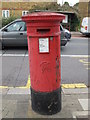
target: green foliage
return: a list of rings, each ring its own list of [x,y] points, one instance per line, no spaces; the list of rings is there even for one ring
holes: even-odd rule
[[[80,28],[80,22],[81,24],[80,20],[81,21],[79,17],[77,15],[75,16],[74,17],[71,23],[71,31],[78,31]]]
[[[79,3],[77,3],[73,6],[76,7],[80,6],[79,5]]]
[[[56,3],[49,3],[47,4],[39,4],[41,5],[37,4],[32,7],[33,8],[28,11],[32,12],[38,10],[53,10],[51,11],[55,10],[59,10],[57,9],[61,6]]]
[[[16,17],[11,17],[7,18],[2,18],[2,27],[3,27],[16,19]]]
[[[69,3],[67,2],[65,2],[64,5],[69,6]]]
[[[51,3],[53,4],[46,5],[46,10],[57,10],[60,6],[57,4],[55,3]]]

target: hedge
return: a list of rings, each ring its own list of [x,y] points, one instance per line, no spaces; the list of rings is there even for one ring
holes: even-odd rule
[[[11,17],[7,18],[2,18],[2,22],[0,23],[2,23],[2,27],[3,27],[16,19],[18,18],[15,17]]]

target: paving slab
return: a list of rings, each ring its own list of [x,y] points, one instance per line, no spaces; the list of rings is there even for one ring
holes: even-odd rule
[[[89,110],[90,112],[90,105],[89,107],[90,99],[78,99],[83,109],[83,110],[87,110],[88,111]]]
[[[83,35],[79,32],[73,32],[75,31],[71,32],[72,37],[83,37],[85,35]]]
[[[8,90],[7,94],[15,94],[13,95],[18,94],[26,94],[24,95],[29,94],[31,94],[30,89],[22,88],[12,88]]]
[[[6,88],[4,89],[0,89],[0,94],[7,94],[7,93],[9,89],[10,88]]]
[[[25,102],[18,101],[17,104],[17,108],[14,115],[15,118],[27,118],[28,109],[29,103],[29,101],[23,101]]]
[[[2,108],[3,106],[2,113],[3,118],[13,118],[17,105],[17,100],[4,100],[2,103]]]
[[[54,115],[41,115],[33,111],[31,105],[31,98],[30,94],[6,94],[5,96],[5,93],[2,97],[3,101],[2,107],[3,107],[2,111],[3,109],[2,113],[3,111],[3,117],[8,118],[73,118],[73,113],[76,111],[83,111],[83,109],[79,101],[77,100],[83,97],[79,97],[81,96],[77,94],[64,94],[62,91],[62,108],[60,112]],[[87,97],[84,94],[82,95],[85,97]],[[19,91],[19,89],[16,90]],[[28,91],[27,88],[26,90]]]
[[[82,119],[85,120],[89,120],[90,116],[89,118],[89,112],[87,111],[77,111],[73,112],[73,118],[76,120],[82,120]],[[83,119],[83,118],[87,118],[88,119]],[[77,119],[77,118],[81,118],[81,119]]]
[[[63,93],[66,94],[77,94],[84,93],[82,94],[87,93],[87,94],[90,93],[90,88],[82,88],[78,89],[80,88],[71,89],[67,88],[69,89],[62,88]]]
[[[31,96],[30,89],[22,88],[24,89],[20,88],[11,88],[11,90],[10,88],[6,94],[2,94],[2,114],[3,118],[62,118],[60,119],[65,118],[71,118],[69,119],[76,118],[74,119],[81,118],[87,118],[88,116],[88,112],[86,104],[87,104],[88,94],[88,90],[87,88],[83,89],[85,88],[78,89],[74,88],[76,89],[62,89],[62,94],[61,92],[62,97],[61,101],[62,105],[62,107],[61,111],[56,114],[52,115],[41,115],[33,111],[31,105]]]

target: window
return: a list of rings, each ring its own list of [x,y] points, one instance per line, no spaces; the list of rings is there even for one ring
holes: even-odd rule
[[[10,15],[9,14],[9,10],[2,10],[2,17],[4,17],[8,18]]]
[[[68,23],[68,15],[65,15],[65,19],[61,22],[65,23]]]
[[[24,31],[25,29],[25,22],[16,22],[12,24],[7,27],[7,31],[9,32],[18,31]]]
[[[29,13],[29,11],[22,11],[22,16],[23,16]]]

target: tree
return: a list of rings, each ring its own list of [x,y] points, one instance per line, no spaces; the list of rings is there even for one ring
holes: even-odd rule
[[[69,6],[69,4],[70,3],[66,2],[65,1],[64,6]]]
[[[31,12],[37,10],[50,10],[55,11],[56,10],[57,11],[60,6],[61,5],[57,5],[59,4],[52,2],[54,3],[47,3],[49,4],[45,3],[44,4],[42,3],[36,4],[32,6],[32,9],[28,10]]]
[[[73,6],[75,7],[79,7],[79,3],[77,3]]]

